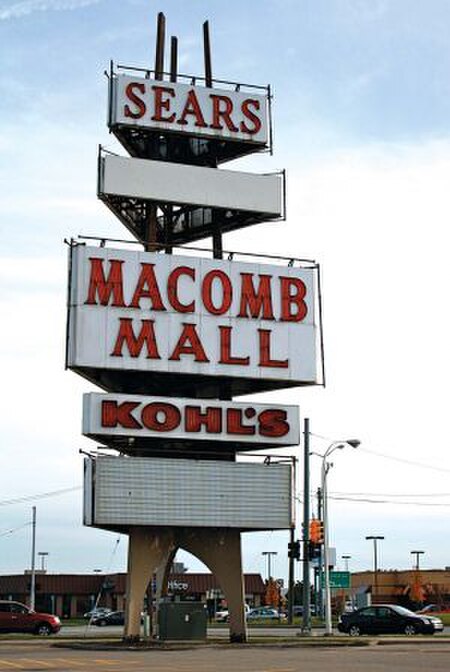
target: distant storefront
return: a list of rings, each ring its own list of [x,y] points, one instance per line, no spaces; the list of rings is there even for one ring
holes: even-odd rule
[[[443,570],[404,570],[381,570],[376,573],[369,571],[353,573],[351,579],[351,586],[353,595],[364,593],[370,595],[372,603],[394,603],[409,607],[427,603],[432,603],[444,606],[450,605],[450,567]]]
[[[36,574],[36,610],[54,613],[63,618],[71,618],[80,617],[94,606],[99,597],[98,604],[116,610],[121,610],[125,607],[126,591],[126,573],[81,575],[73,574],[48,574],[39,570]],[[205,573],[181,573],[169,575],[168,593],[173,599],[205,602],[211,614],[224,604],[224,596],[213,574]],[[30,573],[18,575],[0,576],[0,599],[9,599],[29,603],[31,580]],[[262,604],[265,591],[265,584],[259,574],[244,574],[246,602],[254,607]]]

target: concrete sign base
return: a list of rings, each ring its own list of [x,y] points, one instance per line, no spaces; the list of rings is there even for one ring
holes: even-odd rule
[[[145,593],[148,585],[156,572],[158,578],[167,576],[167,568],[172,560],[177,549],[181,548],[199,558],[216,576],[227,601],[230,614],[230,642],[247,642],[247,634],[244,607],[244,581],[242,569],[241,534],[238,530],[211,528],[187,528],[181,529],[171,528],[130,527],[129,535],[128,568],[124,639],[131,642],[140,640],[141,624],[141,611]],[[161,593],[161,587],[157,592]]]

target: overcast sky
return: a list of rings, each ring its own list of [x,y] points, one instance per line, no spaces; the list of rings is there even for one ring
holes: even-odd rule
[[[226,248],[318,259],[322,266],[327,387],[259,395],[258,400],[296,403],[311,421],[313,450],[322,453],[333,440],[356,436],[362,441],[360,449],[339,451],[329,475],[331,539],[339,557],[349,553],[351,570],[371,568],[372,548],[365,535],[384,534],[379,556],[381,568],[410,568],[412,550],[424,550],[423,567],[440,568],[450,564],[450,470],[447,404],[449,369],[448,246],[450,151],[450,4],[445,0],[228,0],[190,0],[0,0],[0,92],[1,330],[0,573],[21,573],[31,562],[31,506],[37,505],[37,551],[47,551],[50,572],[125,571],[127,538],[81,526],[82,450],[90,450],[95,444],[81,437],[81,394],[95,388],[64,368],[66,253],[64,239],[81,234],[126,237],[123,227],[96,197],[96,157],[98,143],[124,154],[106,128],[106,79],[103,74],[110,61],[153,67],[157,10],[166,12],[168,33],[179,36],[181,72],[202,75],[201,23],[210,19],[214,77],[274,86],[275,155],[236,161],[236,169],[264,172],[285,167],[288,172],[288,222],[265,225],[226,236]],[[276,576],[287,577],[287,533],[245,534],[244,568],[266,574],[262,551],[277,551],[272,567]],[[319,485],[320,459],[312,455],[311,474],[313,491]],[[202,566],[193,558],[180,554],[192,571]],[[67,489],[67,493],[35,499],[31,497]]]

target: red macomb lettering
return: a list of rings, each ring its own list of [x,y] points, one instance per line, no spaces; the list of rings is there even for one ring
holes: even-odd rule
[[[123,91],[123,101],[120,113],[124,118],[165,124],[179,130],[189,125],[200,131],[207,128],[219,131],[227,131],[232,134],[256,135],[261,130],[264,112],[259,98],[251,97],[235,99],[232,94],[216,93],[212,90],[206,94],[195,88],[172,86],[168,84],[159,84],[149,81],[136,80],[128,82]]]
[[[203,277],[197,278],[196,268],[185,265],[176,266],[169,274],[166,282],[161,283],[155,270],[155,264],[143,262],[130,297],[125,297],[123,277],[124,260],[114,259],[107,262],[101,257],[89,257],[89,281],[85,304],[90,305],[110,306],[125,308],[145,309],[157,312],[162,311],[175,311],[179,313],[196,313],[203,307],[210,315],[255,319],[273,320],[281,322],[302,322],[309,312],[306,302],[307,287],[299,277],[251,273],[240,273],[239,280],[235,285],[225,271],[218,269],[209,270]],[[180,282],[182,278],[191,288],[189,300],[180,298]],[[229,312],[236,294],[239,308],[233,316]],[[200,288],[201,306],[197,304],[195,288],[199,282]],[[279,305],[278,314],[275,314],[275,304]]]
[[[265,437],[274,439],[286,436],[290,430],[287,411],[279,408],[269,408],[259,411],[251,406],[243,408],[230,407],[190,405],[178,406],[173,403],[156,401],[145,404],[135,401],[126,401],[104,400],[101,404],[101,425],[102,429],[121,428],[127,430],[147,430],[160,433],[169,433],[179,429],[190,434],[199,434],[216,435],[223,434],[237,437],[248,436]]]

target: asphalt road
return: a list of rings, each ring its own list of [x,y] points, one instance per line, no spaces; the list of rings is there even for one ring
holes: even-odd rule
[[[151,669],[161,672],[211,672],[229,670],[236,672],[328,672],[423,672],[428,669],[437,672],[449,672],[450,644],[436,640],[429,644],[417,638],[390,646],[314,647],[300,646],[290,647],[266,646],[262,647],[221,645],[198,648],[194,647],[181,650],[144,650],[138,651],[82,650],[54,647],[54,639],[19,641],[0,641],[0,671],[20,670],[30,672],[45,670],[56,672],[90,671],[99,672],[147,672]]]

